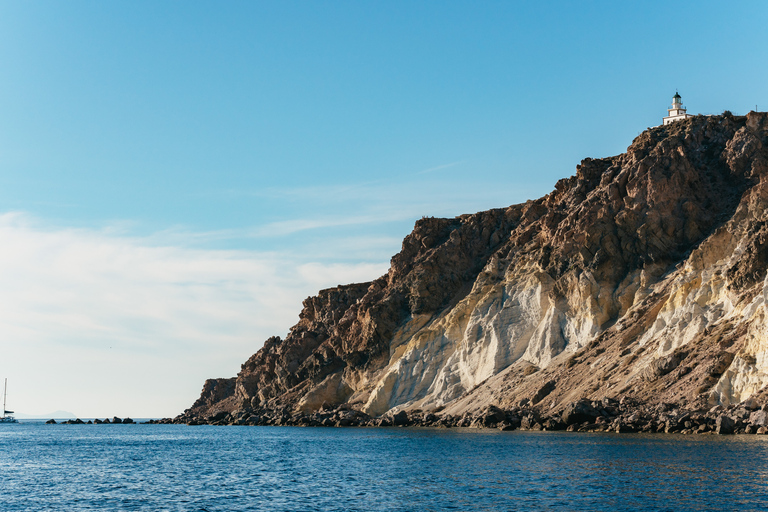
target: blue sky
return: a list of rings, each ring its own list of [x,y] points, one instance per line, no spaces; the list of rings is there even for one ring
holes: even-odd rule
[[[646,128],[660,123],[676,88],[692,114],[768,110],[767,3],[645,2],[632,5],[616,2],[65,2],[41,1],[0,3],[0,234],[4,232],[0,300],[7,313],[0,313],[0,371],[17,384],[16,410],[39,413],[66,408],[80,415],[128,414],[151,416],[177,414],[194,400],[205,377],[233,375],[268,334],[283,335],[296,319],[302,298],[322,287],[380,276],[415,220],[424,215],[451,216],[525,201],[550,192],[558,179],[573,174],[581,158],[619,154]],[[71,375],[120,373],[134,388],[116,384],[98,391]],[[135,399],[136,380],[154,391],[151,403]],[[50,378],[34,384],[29,376],[42,362]],[[50,396],[53,383],[62,395]]]

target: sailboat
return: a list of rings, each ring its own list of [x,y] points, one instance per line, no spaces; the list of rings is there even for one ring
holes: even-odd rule
[[[3,412],[0,418],[0,423],[19,423],[11,414],[14,412],[6,409],[7,385],[7,379],[6,377],[4,386],[3,403]]]

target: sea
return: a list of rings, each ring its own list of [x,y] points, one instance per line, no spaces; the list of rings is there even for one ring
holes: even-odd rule
[[[29,420],[14,424],[0,424],[0,510],[7,511],[341,511],[618,511],[768,510],[768,436],[706,436],[617,434],[409,428],[327,428],[155,425],[51,425]]]

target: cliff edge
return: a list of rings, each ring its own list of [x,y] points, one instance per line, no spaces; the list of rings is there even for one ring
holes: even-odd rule
[[[561,419],[578,404],[603,400],[694,411],[764,399],[768,377],[768,278],[768,113],[751,112],[741,117],[727,113],[717,116],[699,116],[643,131],[622,155],[581,161],[575,176],[558,181],[554,191],[536,201],[449,219],[423,218],[406,237],[387,274],[371,282],[330,288],[304,301],[300,319],[285,338],[272,337],[245,363],[236,378],[208,380],[198,401],[175,421],[201,422],[274,415],[285,418],[342,409],[361,416],[394,418],[401,411],[457,418],[490,410],[526,407],[531,413]]]

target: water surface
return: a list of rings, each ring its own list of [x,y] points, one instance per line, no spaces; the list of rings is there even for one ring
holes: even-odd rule
[[[233,427],[166,425],[45,425],[39,422],[24,422],[14,425],[0,425],[0,511],[89,511],[93,510],[158,511],[338,511],[671,510],[768,510],[768,439],[760,436],[713,437],[709,436],[588,434],[532,432],[506,432],[460,429]]]

